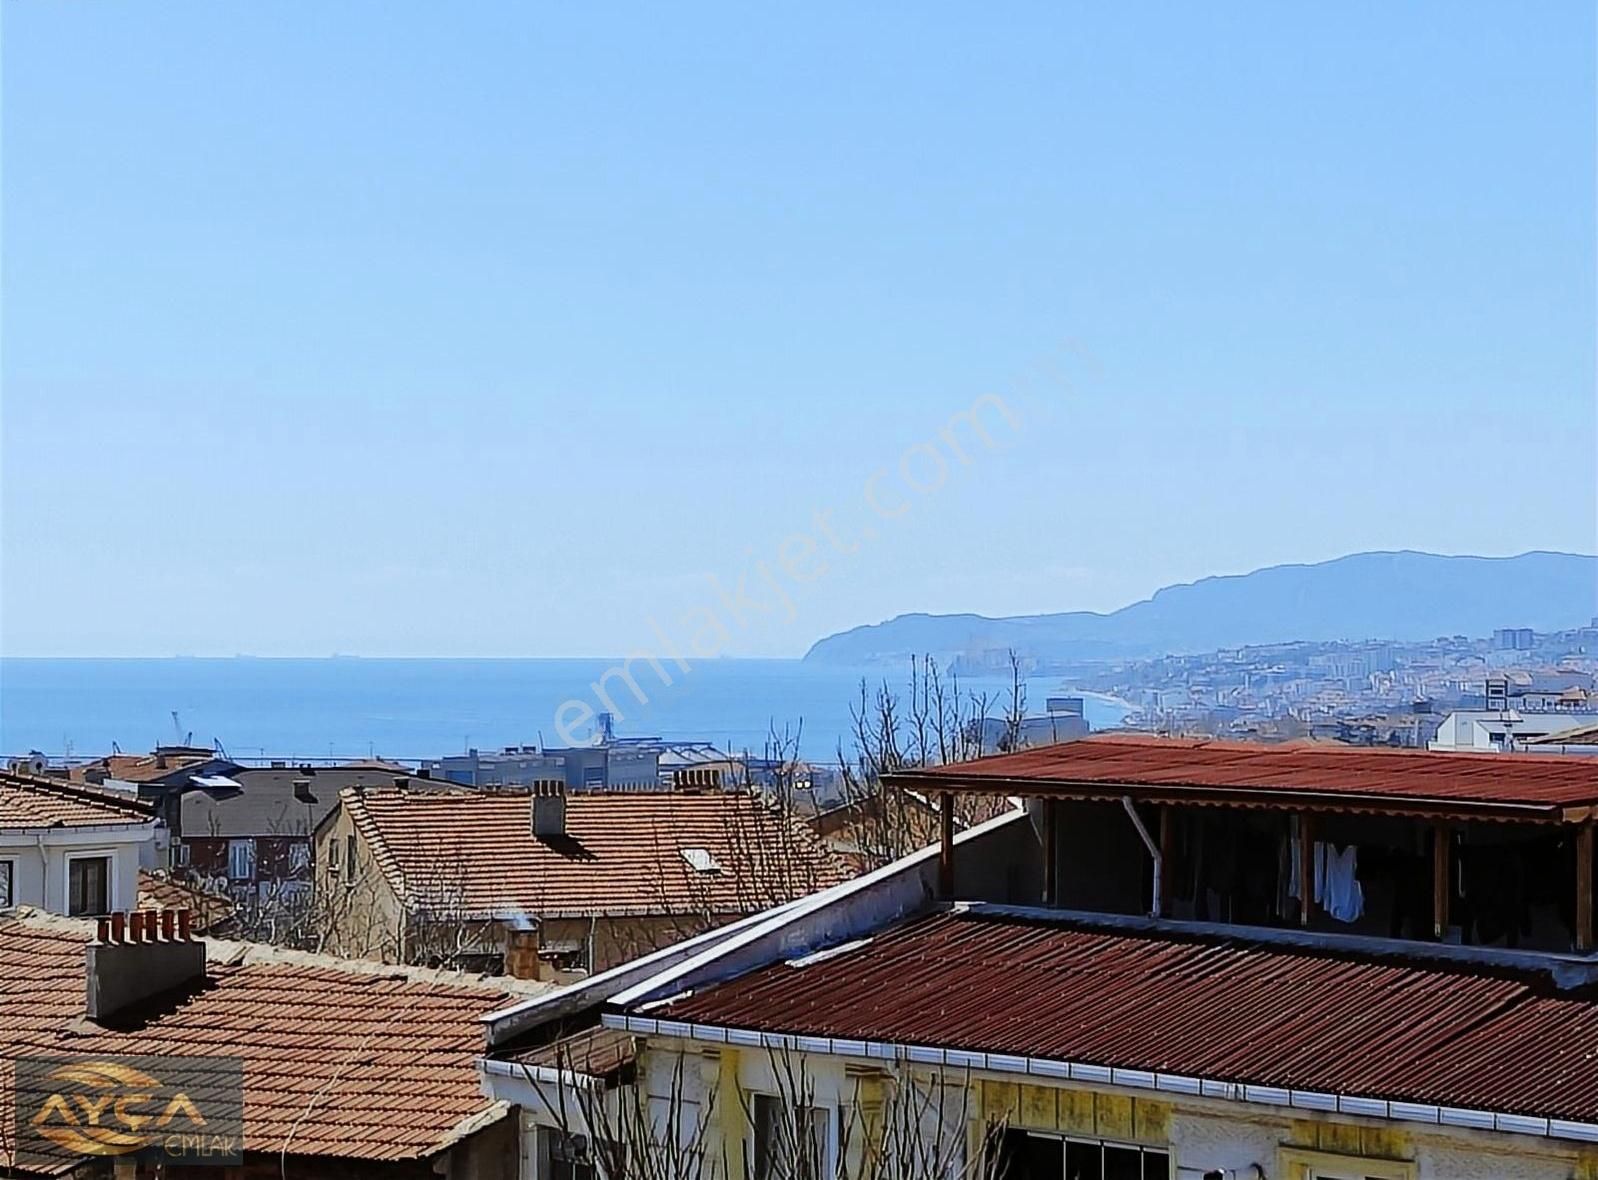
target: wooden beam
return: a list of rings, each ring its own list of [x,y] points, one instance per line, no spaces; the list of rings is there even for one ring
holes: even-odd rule
[[[1043,899],[1045,905],[1054,906],[1058,904],[1059,885],[1058,880],[1059,835],[1058,826],[1059,802],[1051,799],[1043,801],[1043,844],[1044,866]]]
[[[1576,926],[1575,937],[1576,951],[1589,952],[1594,949],[1594,870],[1595,826],[1591,820],[1578,827],[1576,843]]]
[[[1167,917],[1171,911],[1172,887],[1174,876],[1173,867],[1176,841],[1175,820],[1175,809],[1168,804],[1160,809],[1160,822],[1159,843],[1161,855],[1160,876],[1160,888],[1161,902],[1160,911],[1155,917]]]
[[[940,850],[938,880],[940,899],[951,900],[954,894],[953,838],[954,834],[953,795],[946,791],[940,794]]]
[[[1300,812],[1298,816],[1299,842],[1299,853],[1298,857],[1300,892],[1300,925],[1308,927],[1314,902],[1315,883],[1314,864],[1314,822],[1309,814]]]
[[[1433,826],[1433,911],[1434,939],[1443,941],[1451,922],[1450,907],[1452,892],[1452,832],[1448,824],[1438,823]]]

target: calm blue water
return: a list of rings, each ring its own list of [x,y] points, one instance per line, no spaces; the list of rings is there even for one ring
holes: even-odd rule
[[[52,755],[105,753],[115,740],[127,752],[174,741],[173,710],[196,744],[220,743],[234,757],[293,756],[422,758],[461,750],[533,743],[563,744],[554,725],[555,709],[573,697],[598,707],[591,686],[614,660],[294,659],[215,659],[85,660],[0,658],[0,753],[14,754],[37,748]],[[885,676],[903,693],[907,670],[838,668],[788,660],[722,660],[695,663],[686,675],[667,662],[674,684],[664,687],[648,665],[635,665],[635,675],[649,702],[639,707],[625,686],[612,681],[620,734],[705,739],[735,750],[761,750],[770,724],[803,724],[802,753],[813,761],[832,760],[840,738],[849,749],[850,713],[864,675],[873,687]],[[1090,697],[1087,716],[1097,729],[1118,723],[1121,709]],[[1062,687],[1051,678],[1028,682],[1029,712],[1041,712],[1045,697]],[[1008,691],[1008,679],[962,680],[962,689],[988,692],[997,700]]]

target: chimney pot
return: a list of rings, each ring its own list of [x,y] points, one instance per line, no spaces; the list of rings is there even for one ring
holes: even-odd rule
[[[86,1014],[97,1021],[162,993],[203,980],[206,966],[206,945],[188,937],[190,917],[188,910],[116,912],[100,922],[106,937],[86,947]]]
[[[97,924],[96,941],[101,944],[105,944],[109,941],[110,933],[110,920],[108,916],[102,916],[98,918]]]
[[[177,915],[178,938],[183,941],[189,941],[192,936],[192,911],[188,909],[181,909]]]
[[[563,780],[542,780],[532,784],[531,795],[531,829],[534,836],[540,838],[564,836],[566,828],[566,788]]]

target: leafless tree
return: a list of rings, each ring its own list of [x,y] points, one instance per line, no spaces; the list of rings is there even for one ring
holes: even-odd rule
[[[862,679],[857,702],[852,706],[853,750],[838,749],[840,783],[838,808],[847,813],[848,844],[859,868],[867,870],[881,866],[937,840],[939,825],[935,801],[888,782],[888,776],[903,770],[964,761],[982,754],[993,702],[986,693],[963,692],[957,674],[946,678],[931,655],[912,660],[907,699],[885,681],[872,691]],[[964,827],[992,817],[1006,806],[1003,801],[983,796],[959,795],[956,799],[956,822]],[[1006,731],[1018,734],[1025,707],[1025,687],[1018,659],[1012,658],[1012,685],[1006,713]]]
[[[774,1092],[757,1093],[735,1086],[743,1126],[753,1129],[732,1142],[717,1142],[717,1087],[696,1088],[691,1096],[687,1080],[700,1059],[684,1052],[672,1053],[669,1069],[653,1071],[666,1093],[650,1093],[633,1075],[604,1081],[588,1072],[588,1064],[563,1052],[557,1071],[558,1083],[534,1080],[565,1149],[586,1155],[584,1161],[606,1180],[719,1180],[729,1174],[727,1153],[741,1152],[742,1174],[754,1180],[996,1180],[1003,1120],[984,1123],[974,1153],[970,1149],[972,1079],[935,1070],[922,1074],[888,1070],[857,1078],[837,1110],[822,1109],[804,1058],[781,1048],[766,1051]],[[837,1119],[835,1140],[828,1122]]]

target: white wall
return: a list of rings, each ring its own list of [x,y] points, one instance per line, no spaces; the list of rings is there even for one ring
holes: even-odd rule
[[[68,907],[68,862],[73,858],[83,856],[106,856],[112,861],[108,885],[111,910],[128,910],[136,906],[138,875],[142,857],[154,862],[158,825],[153,823],[42,829],[0,830],[0,862],[12,863],[13,905],[30,906],[65,915]]]

